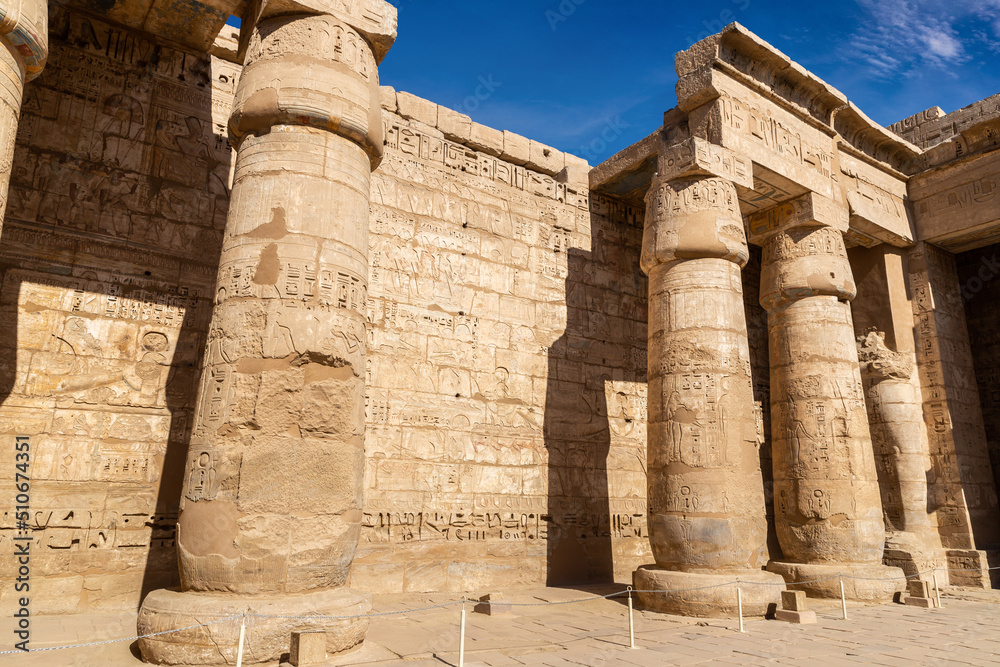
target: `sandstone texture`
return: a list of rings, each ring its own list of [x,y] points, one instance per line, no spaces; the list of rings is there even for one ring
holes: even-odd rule
[[[382,0],[188,4],[49,5],[27,0],[4,9],[0,43],[0,461],[14,461],[16,442],[31,441],[31,499],[26,521],[15,512],[14,467],[0,465],[0,551],[10,553],[18,529],[32,533],[32,614],[140,611],[138,631],[155,632],[252,612],[272,617],[253,624],[247,665],[279,660],[299,631],[300,662],[349,651],[365,638],[366,621],[287,617],[364,615],[372,593],[445,593],[482,599],[520,588],[631,581],[648,610],[709,617],[733,616],[739,588],[747,615],[764,615],[773,604],[788,622],[810,622],[799,594],[887,602],[913,582],[988,588],[1000,557],[1000,205],[1000,98],[995,96],[950,114],[934,107],[883,129],[836,90],[736,23],[677,54],[677,105],[648,136],[599,165],[379,82],[379,65],[396,39],[396,9]],[[238,623],[227,622],[144,640],[139,647],[150,663],[232,664]],[[14,587],[3,585],[0,612],[16,607]],[[13,559],[0,560],[0,582],[17,577]],[[243,29],[221,28],[231,13],[243,16]],[[930,600],[924,587],[904,599]]]

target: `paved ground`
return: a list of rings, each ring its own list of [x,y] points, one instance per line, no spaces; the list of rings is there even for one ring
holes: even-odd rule
[[[820,620],[816,625],[795,626],[771,620],[747,620],[745,633],[739,634],[736,621],[704,621],[644,612],[635,612],[636,650],[628,650],[627,611],[622,601],[598,600],[562,605],[515,607],[511,613],[492,617],[471,613],[467,614],[466,659],[467,667],[532,665],[553,667],[592,666],[783,665],[886,666],[933,665],[937,667],[1000,664],[1000,591],[945,590],[941,610],[927,610],[895,604],[868,606],[849,605],[849,621],[841,620],[839,603],[810,601]],[[458,665],[459,607],[374,619],[365,648],[331,665],[438,667]],[[106,616],[35,617],[32,646],[38,648],[134,635],[135,615]],[[22,667],[137,667],[134,643],[122,642],[98,647],[16,655],[0,655],[0,665]],[[541,589],[508,595],[510,602],[529,603],[575,600],[611,589]],[[407,595],[376,598],[375,612],[412,609],[449,601],[446,595]],[[0,622],[0,650],[9,650],[9,619]]]

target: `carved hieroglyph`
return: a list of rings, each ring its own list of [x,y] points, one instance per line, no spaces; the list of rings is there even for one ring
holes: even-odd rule
[[[46,0],[4,0],[0,5],[0,229],[6,206],[24,84],[38,76],[44,68],[48,52],[48,6]]]
[[[362,515],[364,434],[365,315],[368,274],[369,173],[381,160],[383,144],[376,56],[365,36],[349,23],[329,15],[262,17],[253,30],[228,129],[238,149],[234,182],[178,528],[182,592],[158,591],[146,598],[139,620],[140,635],[180,626],[256,605],[276,616],[307,608],[325,616],[365,613],[371,598],[343,588],[357,544]],[[205,643],[233,646],[223,625],[142,641],[144,659],[157,663],[214,664],[225,660],[216,650],[206,651]],[[298,620],[273,618],[251,637],[249,662],[274,661],[287,650],[290,631],[304,629]],[[340,652],[363,641],[368,622],[314,619],[306,625],[327,631],[327,651]],[[381,1],[374,6],[389,17],[394,33],[395,9]]]
[[[859,599],[888,599],[902,584],[900,569],[881,567],[885,536],[877,475],[860,375],[849,301],[855,296],[856,290],[840,227],[825,225],[821,220],[842,221],[833,205],[813,194],[789,203],[785,209],[750,217],[749,224],[763,242],[762,304],[768,311],[770,345],[774,486],[776,529],[785,561],[771,563],[768,569],[780,573],[789,581],[815,580],[840,573],[879,580],[844,579],[848,597]],[[809,584],[807,590],[823,597],[840,594],[836,578]]]
[[[920,396],[911,381],[914,368],[913,360],[886,347],[884,333],[873,329],[856,339],[878,476],[887,535],[887,547],[893,557],[892,562],[908,562],[907,575],[913,575],[928,568],[921,564],[938,564],[931,547],[941,544],[936,535],[932,514],[928,512],[928,488],[925,468],[929,458],[926,440],[921,434],[923,418]]]
[[[738,578],[772,584],[748,587],[744,612],[761,616],[779,596],[781,578],[761,570],[767,561],[765,505],[759,458],[760,437],[754,401],[740,270],[749,257],[735,186],[726,179],[695,176],[670,181],[657,177],[647,196],[647,213],[641,264],[649,279],[648,380],[648,489],[650,541],[656,565],[639,568],[634,577],[637,590],[670,590],[706,587]],[[643,605],[660,611],[702,616],[730,615],[736,612],[733,591],[723,587],[685,593],[639,593]]]

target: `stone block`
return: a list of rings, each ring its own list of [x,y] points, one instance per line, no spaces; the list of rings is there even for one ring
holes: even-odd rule
[[[560,182],[578,186],[589,187],[589,176],[591,168],[588,162],[582,158],[566,153],[564,156],[564,169],[559,173],[557,178]]]
[[[504,601],[502,593],[492,593],[481,596],[479,600],[479,604],[475,605],[474,612],[489,615],[495,615],[507,613],[511,612],[511,607],[510,603]]]
[[[811,611],[797,611],[783,609],[775,611],[775,619],[786,622],[797,624],[813,624],[817,622],[817,618],[815,612]]]
[[[396,96],[396,92],[394,88],[390,86],[380,86],[380,102],[382,108],[395,114],[398,110]]]
[[[781,591],[782,609],[792,611],[806,611],[806,593],[803,591],[791,590]]]
[[[468,147],[496,156],[501,156],[504,151],[504,132],[473,122],[471,126],[470,137],[468,143]]]
[[[396,96],[398,109],[398,113],[405,118],[419,121],[433,127],[437,126],[439,108],[437,104],[403,91],[397,91]]]
[[[437,126],[443,133],[446,138],[463,144],[467,144],[471,136],[471,132],[472,122],[470,117],[442,106],[438,107]]]
[[[936,607],[936,602],[933,598],[909,596],[904,598],[904,604],[921,608],[926,608],[930,609]]]
[[[289,663],[294,667],[323,664],[326,660],[326,632],[292,632],[289,656]]]
[[[524,137],[505,130],[503,133],[503,150],[501,158],[516,165],[524,165],[529,161],[530,153],[530,140]]]
[[[565,165],[565,161],[564,154],[556,149],[533,140],[529,140],[529,158],[525,166],[530,169],[542,172],[551,175],[556,175],[562,171]]]
[[[930,592],[930,587],[928,582],[914,579],[912,579],[907,582],[907,592],[909,596],[920,598],[927,598],[931,597]]]

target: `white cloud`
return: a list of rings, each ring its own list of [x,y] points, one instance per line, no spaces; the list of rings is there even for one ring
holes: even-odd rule
[[[963,2],[947,3],[936,0],[856,0],[861,12],[861,26],[847,43],[843,56],[850,60],[864,62],[875,74],[888,77],[911,74],[922,68],[930,67],[945,70],[950,66],[962,63],[970,58],[970,52],[980,47],[995,48],[1000,41],[1000,0],[967,0]],[[986,26],[991,26],[998,40],[987,36]]]

